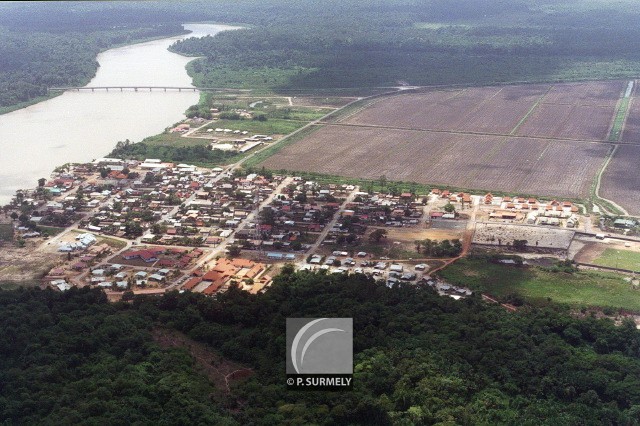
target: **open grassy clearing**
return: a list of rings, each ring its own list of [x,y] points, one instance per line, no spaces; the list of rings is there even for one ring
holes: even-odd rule
[[[640,252],[637,252],[629,250],[606,248],[602,254],[592,261],[593,264],[610,267],[619,268],[636,271],[640,271]]]
[[[616,112],[614,120],[609,136],[609,141],[617,141],[620,139],[628,109],[630,102],[630,98],[625,97],[621,100]]]
[[[43,235],[54,236],[59,234],[65,231],[67,229],[65,228],[56,227],[48,226],[38,226],[41,231]]]
[[[171,133],[165,132],[163,133],[145,138],[142,142],[152,146],[163,146],[182,147],[205,146],[209,145],[210,141],[205,139],[184,137],[179,133]]]
[[[247,131],[254,134],[264,134],[268,135],[279,134],[284,135],[292,132],[305,125],[308,120],[304,121],[300,120],[276,119],[269,119],[265,121],[251,120],[235,120],[221,119],[213,122],[200,130],[206,132],[206,129],[227,128],[234,130]],[[215,137],[215,133],[210,135]]]
[[[447,281],[453,284],[467,286],[475,290],[499,297],[518,295],[532,302],[543,301],[549,298],[554,302],[578,307],[587,306],[620,308],[640,312],[640,291],[633,288],[632,284],[626,282],[620,274],[603,272],[581,271],[572,274],[561,272],[552,272],[536,267],[517,267],[490,263],[483,259],[461,259],[441,271],[440,275]]]

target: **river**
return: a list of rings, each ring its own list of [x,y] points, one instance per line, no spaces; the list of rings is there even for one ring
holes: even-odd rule
[[[86,162],[104,156],[110,152],[119,140],[139,141],[145,137],[159,133],[184,117],[184,111],[199,100],[199,94],[194,92],[126,92],[97,92],[83,91],[79,92],[67,92],[55,98],[0,116],[0,145],[2,149],[0,157],[0,205],[8,203],[17,189],[34,188],[41,177],[48,178],[55,167],[70,162]],[[184,28],[193,33],[113,49],[100,53],[97,58],[100,67],[88,86],[171,86],[185,87],[192,86],[191,80],[184,67],[192,59],[167,51],[168,47],[176,41],[190,37],[200,37],[235,28],[228,26],[208,24],[185,24]]]

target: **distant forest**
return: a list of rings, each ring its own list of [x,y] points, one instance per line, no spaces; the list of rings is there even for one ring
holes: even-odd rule
[[[278,89],[314,89],[334,87],[363,87],[405,84],[414,85],[487,84],[503,82],[524,82],[635,77],[640,74],[640,11],[632,1],[610,2],[591,0],[576,1],[560,0],[522,1],[484,0],[440,0],[422,1],[396,0],[381,2],[298,2],[285,8],[258,7],[269,18],[250,22],[256,24],[241,30],[222,33],[212,37],[179,41],[172,50],[186,54],[206,57],[188,65],[196,85]]]
[[[211,21],[244,25],[244,29],[177,43],[172,50],[185,54],[205,57],[191,63],[188,67],[196,85],[261,88],[270,90],[356,87],[405,84],[487,84],[500,82],[624,78],[640,75],[640,11],[633,0],[623,0],[614,3],[601,0],[542,0],[534,2],[522,0],[378,0],[364,2],[353,0],[298,1],[272,0],[213,0],[185,2],[67,2],[0,4],[0,109],[44,96],[49,86],[84,84],[94,75],[96,68],[95,56],[99,51],[118,44],[181,32],[181,22]]]
[[[93,15],[82,13],[82,2],[76,6],[65,2],[48,3],[42,2],[37,4],[0,5],[0,90],[0,112],[9,110],[13,106],[25,103],[48,95],[47,88],[58,86],[81,86],[87,84],[98,68],[96,57],[99,52],[118,45],[184,33],[182,25],[164,20],[159,22],[127,20],[119,8],[107,9]]]
[[[350,276],[295,273],[287,266],[266,294],[255,295],[233,288],[213,299],[199,294],[173,292],[162,297],[136,298],[130,303],[109,304],[100,289],[72,289],[64,293],[36,290],[0,291],[0,418],[3,424],[276,424],[359,424],[566,425],[640,425],[640,334],[632,320],[617,326],[611,321],[588,317],[580,319],[561,306],[523,307],[512,313],[499,306],[486,304],[478,296],[458,301],[437,295],[430,287],[405,284],[390,288],[363,275]],[[285,319],[289,317],[326,317],[352,317],[354,321],[354,390],[345,392],[287,391],[285,383]],[[230,394],[216,388],[190,354],[191,342],[173,349],[162,349],[152,337],[152,329],[180,332],[226,358],[254,370],[250,378],[233,384]]]

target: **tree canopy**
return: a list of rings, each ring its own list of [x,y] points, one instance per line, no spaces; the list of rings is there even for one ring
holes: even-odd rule
[[[514,314],[474,297],[458,301],[437,295],[429,286],[402,284],[390,288],[363,275],[352,276],[296,273],[286,268],[265,294],[253,295],[234,288],[212,299],[199,294],[171,292],[160,298],[135,297],[132,303],[108,304],[101,291],[84,289],[63,293],[35,290],[0,292],[0,352],[4,361],[0,366],[0,417],[15,423],[79,422],[117,422],[129,416],[125,422],[219,422],[230,421],[242,424],[411,424],[415,423],[498,424],[636,424],[640,419],[640,334],[631,321],[615,326],[612,321],[591,318],[577,319],[562,307],[523,308]],[[284,324],[287,317],[324,317],[352,317],[354,321],[354,390],[349,392],[294,392],[286,390]],[[208,345],[223,356],[252,368],[256,375],[232,387],[232,398],[216,393],[197,371],[186,351],[161,349],[150,339],[149,328],[159,325],[172,328]]]

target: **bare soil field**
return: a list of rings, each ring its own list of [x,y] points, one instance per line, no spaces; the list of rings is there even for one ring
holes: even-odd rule
[[[473,88],[433,91],[414,93],[378,100],[356,114],[345,119],[343,124],[362,125],[372,125],[407,129],[432,130],[510,135],[520,123],[517,134],[524,136],[586,140],[607,140],[607,132],[615,111],[615,107],[624,89],[624,81],[546,85],[529,85]]]
[[[531,225],[517,225],[505,224],[477,223],[473,241],[474,244],[504,246],[508,244],[512,244],[514,240],[527,240],[530,247],[534,247],[558,249],[567,250],[574,236],[574,231]]]
[[[485,87],[409,94],[391,97],[374,103],[357,114],[345,120],[344,124],[374,125],[423,130],[442,130],[468,132],[508,134],[541,96],[546,92],[547,87],[537,86]]]
[[[602,255],[607,246],[603,244],[592,242],[586,242],[583,246],[575,255],[573,259],[577,262],[581,263],[585,263],[592,264],[598,257]]]
[[[640,146],[636,145],[620,145],[612,160],[610,162],[602,177],[599,195],[615,202],[627,210],[630,215],[640,215],[640,173],[638,173],[638,164],[640,164]]]
[[[554,85],[544,99],[546,103],[571,104],[584,105],[607,106],[611,107],[615,106],[622,93],[626,87],[627,81],[594,81],[592,82],[568,83]]]
[[[624,92],[627,81],[590,82],[425,90],[374,99],[367,105],[356,108],[296,143],[286,147],[262,163],[265,167],[373,179],[385,175],[388,179],[473,189],[489,190],[563,198],[580,198],[588,196],[590,187],[612,146],[608,139],[609,129],[616,113],[616,106]],[[627,140],[640,137],[640,113],[640,102],[632,102],[630,118],[625,133]],[[637,192],[628,193],[623,182],[619,197],[633,195],[638,200]],[[618,166],[612,165],[613,175]],[[631,188],[640,187],[635,181]],[[640,153],[633,151],[636,159]]]
[[[604,106],[557,104],[542,102],[518,129],[517,135],[545,138],[561,138],[594,141],[607,141],[609,127],[615,111],[614,106]]]
[[[19,248],[14,246],[6,245],[0,248],[0,281],[25,281],[38,280],[43,276],[56,264],[61,256],[35,250],[35,246],[29,242],[25,248]]]
[[[427,239],[435,240],[454,239],[462,239],[464,232],[464,228],[459,230],[449,229],[436,229],[414,228],[384,228],[387,232],[387,240],[398,241],[402,243],[414,244],[417,239],[421,241]]]
[[[483,135],[472,135],[405,130],[381,129],[331,125],[320,129],[299,142],[286,147],[261,164],[272,169],[285,169],[295,171],[305,171],[359,178],[376,179],[383,175],[392,180],[396,180],[477,189],[485,189],[572,198],[587,195],[590,183],[609,150],[609,145],[604,144],[569,141],[556,141]]]
[[[606,156],[611,149],[610,145],[598,143],[588,143],[555,140],[544,142],[544,150],[535,161],[535,165],[529,169],[517,187],[520,192],[547,195],[554,195],[560,197],[583,197],[587,195],[593,180],[596,174],[602,165]]]

